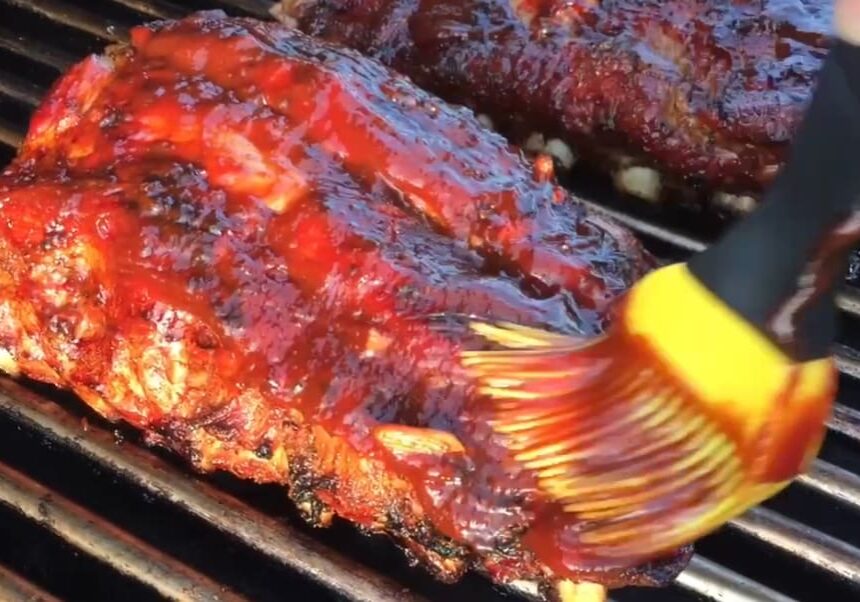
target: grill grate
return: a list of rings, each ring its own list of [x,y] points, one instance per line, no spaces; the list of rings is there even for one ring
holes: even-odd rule
[[[0,567],[0,599],[10,602],[56,602],[56,598],[7,569]]]
[[[204,576],[167,558],[163,554],[66,499],[58,496],[50,490],[8,466],[0,466],[0,501],[17,509],[27,518],[40,522],[44,527],[82,551],[101,561],[122,574],[133,577],[156,592],[171,599],[188,598],[235,602],[239,599]]]
[[[311,535],[306,528],[285,514],[288,503],[271,488],[251,488],[222,477],[194,478],[168,458],[131,442],[118,446],[114,432],[63,394],[34,385],[27,387],[0,378],[0,510],[9,510],[15,520],[29,519],[39,531],[91,559],[104,574],[114,575],[140,597],[217,600],[283,598],[284,591],[314,593],[313,599],[385,601],[435,599],[478,601],[496,599],[497,592],[477,577],[455,586],[442,586],[407,567],[387,543],[364,539],[345,527]],[[761,600],[849,599],[860,595],[860,355],[860,290],[847,286],[838,299],[842,314],[838,353],[842,392],[822,454],[809,473],[766,507],[756,509],[701,543],[698,554],[674,587],[660,591],[634,590],[615,593],[616,600],[723,600],[729,602]],[[0,25],[0,163],[10,158],[23,135],[30,113],[53,80],[78,57],[125,38],[128,26],[153,18],[174,17],[195,9],[222,8],[231,13],[267,17],[267,0],[189,0],[181,4],[166,0],[0,0],[0,11],[5,17]],[[658,255],[677,260],[707,245],[713,226],[692,230],[680,225],[707,221],[680,208],[676,215],[617,197],[605,184],[584,178],[575,184],[582,197],[602,200],[594,209],[608,213],[637,232]],[[74,594],[32,566],[32,560],[0,556],[0,600],[53,600],[51,592],[66,598]],[[107,490],[129,490],[129,505],[138,497],[155,501],[135,511],[121,511],[89,494],[96,486],[93,470],[108,478]],[[218,546],[218,555],[238,559],[234,568],[212,560],[211,546]],[[190,553],[197,539],[204,550]],[[95,589],[80,595],[98,599]],[[0,537],[6,529],[0,515]],[[83,464],[92,469],[75,472]]]

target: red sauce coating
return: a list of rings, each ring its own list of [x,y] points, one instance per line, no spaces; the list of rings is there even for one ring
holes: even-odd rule
[[[534,131],[561,137],[575,146],[580,154],[597,160],[620,153],[687,184],[713,190],[756,192],[769,182],[782,163],[790,140],[808,100],[828,44],[832,3],[812,0],[434,0],[286,0],[286,11],[304,31],[351,46],[385,62],[449,101],[466,104],[490,116],[496,126],[517,141]]]
[[[21,154],[0,179],[0,343],[13,354],[24,374],[73,389],[105,417],[125,420],[149,433],[151,441],[177,449],[203,470],[224,469],[258,481],[289,483],[299,505],[321,502],[336,513],[368,527],[388,529],[446,578],[456,577],[458,564],[417,534],[428,531],[475,556],[498,580],[586,574],[609,584],[653,582],[680,568],[595,567],[551,542],[524,546],[520,536],[546,508],[530,479],[519,474],[487,423],[487,404],[473,393],[456,359],[463,346],[478,344],[465,326],[467,315],[547,327],[562,332],[592,334],[602,329],[609,303],[652,264],[629,233],[592,215],[462,109],[452,108],[374,62],[271,23],[227,18],[215,11],[133,30],[130,48],[79,63],[59,82],[35,117]],[[385,424],[427,428],[454,435],[463,447],[445,454],[397,454],[373,436]]]

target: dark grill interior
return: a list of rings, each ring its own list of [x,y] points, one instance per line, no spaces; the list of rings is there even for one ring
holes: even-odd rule
[[[470,600],[515,599],[516,593],[495,590],[481,578],[472,575],[456,586],[442,586],[408,565],[397,550],[380,538],[366,538],[342,523],[327,531],[312,531],[301,523],[279,489],[254,486],[223,476],[196,478],[172,457],[142,447],[134,434],[102,422],[72,397],[47,388],[0,379],[0,558],[0,600],[143,600],[164,598],[190,600],[283,599],[383,601],[421,599]],[[842,311],[839,353],[842,392],[820,460],[811,472],[778,498],[701,542],[694,562],[672,589],[616,591],[614,600],[720,600],[731,602],[758,600],[848,600],[860,595],[860,290],[847,285],[839,300]],[[154,18],[177,16],[194,9],[213,8],[265,17],[270,3],[263,0],[186,1],[146,0],[0,0],[0,165],[10,160],[24,133],[30,113],[53,80],[76,59],[123,39],[128,26]],[[661,211],[616,197],[605,184],[583,177],[574,186],[585,198],[595,199],[635,231],[662,257],[676,260],[701,247],[719,230],[719,219],[688,209]]]

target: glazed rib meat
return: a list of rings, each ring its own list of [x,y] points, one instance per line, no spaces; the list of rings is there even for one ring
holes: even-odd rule
[[[489,117],[495,127],[529,150],[549,151],[569,163],[572,153],[613,174],[617,186],[650,200],[683,197],[749,207],[751,201],[740,197],[760,192],[780,166],[826,50],[832,3],[813,0],[412,0],[283,0],[281,15],[296,22],[305,32],[350,46],[379,59],[449,101],[464,104]]]
[[[482,128],[469,110],[449,106],[373,61],[274,23],[228,18],[218,11],[133,29],[130,44],[82,61],[60,80],[34,117],[22,151],[0,178],[0,357],[5,371],[70,389],[101,415],[139,427],[149,443],[173,449],[202,471],[224,470],[256,482],[282,483],[309,521],[326,525],[336,514],[372,531],[386,532],[442,579],[452,580],[473,566],[500,583],[535,582],[549,592],[564,578],[613,586],[666,583],[684,566],[689,549],[638,567],[583,557],[562,542],[561,533],[576,526],[569,515],[561,516],[513,466],[488,424],[487,407],[459,366],[459,351],[479,345],[466,324],[470,316],[593,335],[605,326],[608,304],[652,265],[630,233],[592,214],[553,183],[551,163],[527,164],[500,136]]]

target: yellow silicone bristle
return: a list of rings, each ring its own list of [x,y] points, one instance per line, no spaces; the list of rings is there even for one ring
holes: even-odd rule
[[[571,345],[572,338],[537,329],[530,328],[515,324],[507,323],[492,324],[484,322],[473,322],[471,326],[472,330],[486,339],[509,348],[527,348],[531,349],[553,347],[560,344]],[[469,357],[467,352],[465,357]]]
[[[591,340],[511,325],[474,324],[473,330],[498,348],[463,353],[462,364],[490,409],[490,424],[520,470],[530,477],[559,524],[569,525],[574,556],[596,562],[641,562],[697,539],[783,488],[813,455],[821,441],[825,420],[835,389],[835,369],[829,359],[793,365],[779,350],[705,289],[681,266],[669,266],[652,273],[630,291],[619,310],[615,329]],[[558,538],[568,532],[559,526]],[[811,420],[818,430],[807,428]]]
[[[601,361],[596,349],[588,349],[600,370],[577,364],[573,370],[563,370],[562,355],[571,353],[571,345],[565,345],[554,356],[552,347],[541,346],[519,364],[515,354],[507,353],[501,361],[490,352],[472,354],[470,367],[482,393],[494,407],[492,428],[504,437],[515,461],[534,475],[539,489],[565,513],[584,524],[578,545],[607,556],[644,558],[699,537],[750,503],[745,457],[714,415],[700,407],[690,393],[656,370],[641,370],[641,366]]]

